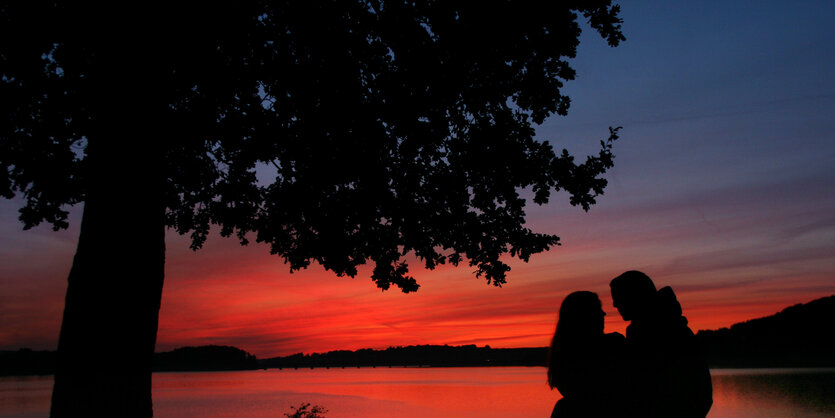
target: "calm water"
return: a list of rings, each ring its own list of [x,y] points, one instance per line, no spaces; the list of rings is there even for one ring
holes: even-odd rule
[[[505,368],[385,368],[247,371],[243,372],[154,373],[153,397],[157,417],[284,417],[283,413],[304,402],[321,405],[329,410],[327,418],[352,417],[547,417],[559,394],[546,388],[544,368],[509,367]],[[835,417],[835,369],[726,369],[712,371],[714,387],[714,405],[708,417]],[[27,417],[48,416],[52,377],[0,378],[0,416]]]

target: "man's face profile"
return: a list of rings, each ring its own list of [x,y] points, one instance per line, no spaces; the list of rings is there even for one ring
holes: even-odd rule
[[[619,291],[612,289],[612,293],[613,305],[618,311],[623,320],[628,321],[632,320],[632,312],[633,312],[631,304]]]

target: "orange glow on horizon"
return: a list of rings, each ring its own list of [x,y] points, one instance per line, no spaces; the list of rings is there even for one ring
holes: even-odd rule
[[[381,293],[362,271],[356,278],[339,278],[317,266],[291,275],[275,257],[226,241],[214,241],[224,249],[181,253],[168,268],[157,348],[161,351],[185,345],[221,344],[237,346],[263,358],[290,354],[427,344],[476,345],[508,348],[547,346],[553,333],[560,303],[567,294],[576,290],[590,290],[598,293],[606,311],[606,332],[624,332],[626,325],[612,306],[607,281],[621,271],[605,271],[582,260],[575,265],[565,264],[564,257],[580,254],[580,248],[564,252],[561,247],[529,264],[514,262],[509,282],[502,289],[489,286],[472,276],[467,266],[442,266],[430,273],[418,268],[417,263],[409,263],[422,288],[417,293],[403,294],[396,289]],[[787,283],[759,287],[755,295],[745,290],[731,293],[719,286],[714,290],[700,278],[683,275],[664,277],[647,270],[659,287],[673,285],[693,331],[726,327],[738,322],[773,314],[790,305],[825,296],[814,292],[786,292]]]
[[[628,232],[612,228],[596,230],[602,219],[617,220],[619,215],[600,211],[581,215],[535,214],[546,230],[564,231],[564,245],[533,257],[529,264],[510,260],[512,270],[503,289],[486,285],[483,280],[474,278],[471,266],[440,266],[433,271],[424,271],[416,261],[408,263],[421,286],[417,293],[403,294],[396,288],[383,293],[372,284],[368,266],[354,278],[340,278],[316,265],[290,275],[286,266],[262,245],[241,246],[234,240],[213,236],[201,251],[191,252],[184,238],[168,232],[166,274],[156,350],[167,351],[181,346],[213,344],[237,346],[262,358],[291,354],[426,344],[507,347],[548,346],[553,333],[560,304],[565,296],[578,289],[598,292],[606,312],[606,332],[624,332],[626,325],[612,306],[608,285],[610,279],[628,269],[639,269],[652,276],[658,287],[673,286],[693,330],[723,328],[735,323],[773,314],[785,308],[835,293],[830,254],[816,249],[817,240],[807,244],[812,250],[776,257],[773,251],[763,253],[762,260],[740,251],[726,253],[716,250],[715,238],[685,227],[687,239],[683,245],[665,246],[648,223],[645,238],[632,242]],[[57,233],[45,230],[32,232],[8,255],[13,262],[4,262],[4,293],[16,296],[0,300],[5,327],[0,330],[0,349],[56,349],[67,276],[74,249],[72,231]],[[39,262],[35,255],[46,252],[41,248],[53,248],[50,263]]]

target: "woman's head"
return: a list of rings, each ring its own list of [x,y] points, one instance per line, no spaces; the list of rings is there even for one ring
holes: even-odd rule
[[[595,337],[603,335],[605,313],[602,309],[602,305],[596,293],[586,291],[578,291],[570,294],[564,299],[561,305],[556,330],[552,340],[549,355],[549,362],[548,379],[551,387],[557,387],[558,377],[561,361],[570,360],[577,352],[588,348],[587,343],[595,344]]]
[[[604,319],[605,313],[602,309],[602,304],[597,294],[589,291],[578,291],[570,294],[564,299],[560,308],[559,317],[557,327],[557,333],[575,337],[597,335],[602,334],[604,329]]]

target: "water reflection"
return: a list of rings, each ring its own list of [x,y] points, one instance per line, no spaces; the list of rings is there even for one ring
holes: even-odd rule
[[[52,376],[22,376],[20,377],[0,377],[0,416],[7,417],[48,417],[53,381]]]
[[[505,368],[385,368],[247,371],[243,372],[160,373],[154,374],[153,389],[156,417],[186,417],[281,416],[292,407],[307,401],[329,409],[328,418],[351,417],[446,417],[453,416],[526,417],[547,416],[560,394],[547,388],[544,368],[509,367]],[[712,369],[714,388],[714,406],[708,417],[802,417],[835,416],[835,369]],[[0,417],[48,417],[52,377],[2,377],[0,381]]]
[[[746,416],[769,417],[808,416],[835,416],[835,369],[720,369],[711,371],[714,388],[714,407],[709,417],[737,417]]]

